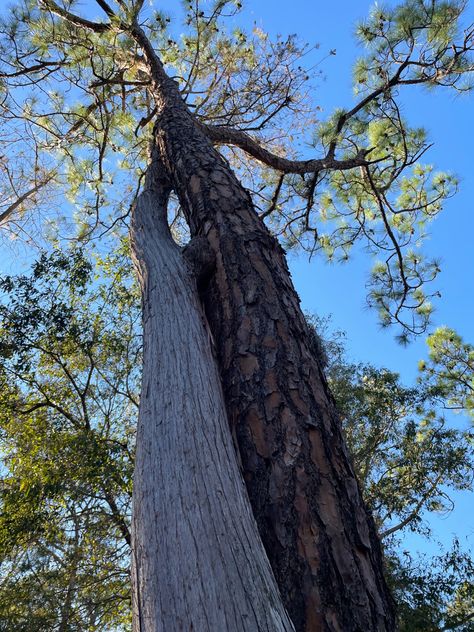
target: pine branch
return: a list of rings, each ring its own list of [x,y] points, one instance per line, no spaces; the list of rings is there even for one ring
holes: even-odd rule
[[[45,9],[49,10],[52,13],[64,19],[70,23],[76,26],[82,27],[97,33],[103,33],[108,31],[112,28],[111,24],[94,22],[81,17],[66,10],[61,7],[52,0],[39,0],[39,5]]]
[[[0,78],[14,78],[25,75],[29,74],[33,74],[39,72],[43,70],[51,70],[52,66],[54,71],[58,69],[64,65],[64,61],[43,61],[29,67],[25,67],[12,73],[4,72],[0,72]]]
[[[232,145],[241,149],[261,162],[283,173],[301,174],[318,172],[324,170],[347,170],[369,165],[379,161],[369,161],[365,159],[372,149],[362,149],[353,158],[342,160],[335,159],[328,154],[324,159],[293,160],[282,157],[267,150],[248,134],[240,130],[223,126],[214,126],[206,125],[202,127],[213,143]]]

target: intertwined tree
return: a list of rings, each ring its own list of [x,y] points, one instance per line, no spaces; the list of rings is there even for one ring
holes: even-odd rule
[[[142,391],[137,436],[132,534],[134,629],[265,630],[394,630],[394,607],[383,577],[382,557],[374,525],[363,502],[311,332],[300,310],[281,246],[264,222],[286,243],[325,251],[329,257],[348,257],[351,245],[361,238],[382,260],[374,265],[368,302],[378,308],[383,324],[398,323],[402,340],[425,330],[432,307],[423,286],[437,275],[438,263],[424,260],[418,248],[428,224],[457,186],[453,177],[419,164],[428,146],[423,130],[410,129],[401,114],[397,95],[404,85],[419,84],[465,89],[472,66],[473,28],[461,26],[466,3],[408,0],[394,9],[376,9],[358,31],[369,50],[354,72],[359,102],[313,128],[314,158],[293,158],[288,126],[307,128],[312,117],[305,94],[306,73],[299,63],[305,51],[293,38],[272,43],[262,32],[222,31],[220,19],[240,6],[225,0],[201,7],[198,2],[184,2],[185,33],[178,42],[167,27],[168,17],[145,8],[142,0],[97,1],[81,12],[77,2],[28,1],[16,3],[2,29],[2,139],[6,147],[2,161],[4,203],[0,221],[17,231],[22,214],[52,197],[53,191],[65,191],[81,229],[75,237],[84,240],[119,226],[131,214],[131,242],[142,289],[144,338]],[[183,250],[171,236],[178,222],[184,221],[191,238]],[[93,20],[97,4],[103,16]]]

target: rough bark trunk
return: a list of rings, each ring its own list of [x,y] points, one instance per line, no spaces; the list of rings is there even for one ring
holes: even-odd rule
[[[207,314],[216,343],[228,416],[238,444],[253,512],[285,604],[297,632],[388,632],[395,629],[394,605],[384,579],[381,549],[371,517],[367,514],[322,371],[311,347],[311,340],[281,248],[257,216],[249,196],[183,103],[176,83],[169,78],[143,32],[137,27],[132,34],[143,49],[153,80],[152,90],[157,107],[155,142],[161,160],[188,219],[192,235],[207,239],[216,256],[215,272],[201,288]]]
[[[246,483],[257,524],[287,609],[297,631],[386,631],[396,629],[392,600],[384,580],[382,554],[371,518],[366,511],[323,374],[311,345],[309,332],[287,269],[283,251],[255,213],[250,197],[170,88],[164,99],[162,85],[158,102],[163,104],[156,126],[157,146],[189,222],[192,234],[206,237],[216,255],[216,271],[203,294],[208,317],[217,347],[228,414],[238,443]]]
[[[132,218],[132,243],[143,293],[144,353],[142,392],[138,424],[132,531],[132,570],[134,631],[139,632],[172,632],[176,631],[215,632],[289,632],[294,629],[285,611],[251,511],[231,440],[217,365],[211,351],[209,338],[193,277],[181,252],[170,236],[166,219],[167,185],[160,181],[160,172],[152,166],[143,192],[138,199]]]

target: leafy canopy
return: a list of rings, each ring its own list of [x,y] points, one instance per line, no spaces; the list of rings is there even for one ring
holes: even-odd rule
[[[95,270],[80,250],[41,256],[29,276],[3,277],[0,284],[6,298],[0,307],[0,450],[3,460],[0,490],[0,575],[0,629],[34,631],[57,629],[71,630],[130,629],[129,576],[130,539],[129,526],[133,460],[133,443],[139,385],[141,340],[138,328],[139,319],[138,294],[128,275],[130,261],[122,248],[105,260],[98,260]],[[114,277],[104,277],[112,269]]]

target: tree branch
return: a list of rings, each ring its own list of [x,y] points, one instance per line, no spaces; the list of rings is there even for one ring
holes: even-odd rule
[[[443,476],[445,472],[441,472],[432,484],[426,493],[422,496],[418,502],[415,507],[405,519],[398,524],[379,533],[379,537],[382,539],[403,528],[416,518],[425,503],[435,490]]]
[[[14,72],[9,73],[5,72],[0,72],[0,78],[15,78],[24,75],[29,74],[33,74],[40,71],[50,69],[53,67],[59,68],[64,65],[64,61],[42,61],[32,66],[23,68]]]
[[[102,8],[109,18],[115,18],[116,16],[114,12],[105,0],[96,0],[96,3]]]
[[[66,10],[61,7],[52,0],[39,0],[39,5],[48,10],[52,13],[64,19],[70,23],[87,29],[97,33],[103,33],[110,30],[112,28],[111,24],[99,23],[88,20]]]
[[[104,489],[105,499],[111,510],[113,519],[121,533],[125,541],[130,548],[131,545],[131,536],[130,531],[127,524],[116,503],[115,499],[112,494],[108,489]]]
[[[337,160],[328,155],[323,159],[293,160],[282,157],[267,150],[254,139],[241,130],[223,126],[202,125],[204,131],[214,144],[226,144],[238,147],[261,162],[283,173],[291,173],[300,174],[311,173],[323,170],[347,170],[363,166],[367,166],[377,161],[366,161],[366,157],[372,149],[362,149],[352,158],[344,160]]]
[[[0,214],[0,226],[7,221],[18,207],[29,198],[38,192],[52,180],[55,174],[54,172],[51,174],[49,174],[48,178],[27,191],[23,194],[13,203],[5,210]]]

